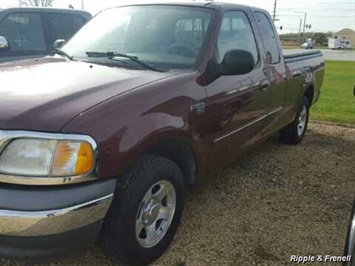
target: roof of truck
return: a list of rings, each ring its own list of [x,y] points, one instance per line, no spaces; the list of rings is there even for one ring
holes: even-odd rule
[[[0,12],[38,12],[49,13],[53,12],[70,13],[83,14],[87,16],[92,16],[89,12],[81,10],[69,9],[58,8],[38,7],[17,7],[13,8],[9,8],[1,9]]]
[[[162,2],[156,1],[158,2],[141,3],[137,3],[118,5],[119,6],[130,6],[135,5],[133,6],[140,5],[165,5],[172,6],[170,5],[183,6],[189,6],[208,7],[232,7],[230,6],[237,7],[243,7],[247,8],[248,6],[236,4],[219,2],[206,1],[204,2],[200,1],[196,2],[198,1],[174,2]]]
[[[236,8],[234,9],[248,10],[252,9],[254,10],[258,10],[266,12],[264,9],[262,9],[255,7],[237,4],[220,2],[215,2],[209,1],[205,2],[201,1],[171,2],[161,2],[157,1],[157,2],[144,3],[140,3],[124,4],[114,7],[106,8],[109,9],[127,6],[144,6],[151,5],[172,6],[185,6],[190,7],[188,6],[199,7],[203,7],[215,9],[231,9]]]

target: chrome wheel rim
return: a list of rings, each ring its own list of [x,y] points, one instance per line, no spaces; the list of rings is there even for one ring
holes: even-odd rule
[[[156,183],[148,189],[143,198],[137,211],[135,231],[138,242],[142,247],[147,248],[153,247],[162,240],[170,226],[175,213],[176,203],[176,194],[175,189],[171,182],[164,180],[156,182]]]
[[[298,126],[297,128],[298,136],[301,136],[303,133],[305,129],[307,120],[307,110],[306,106],[303,106],[298,119]]]

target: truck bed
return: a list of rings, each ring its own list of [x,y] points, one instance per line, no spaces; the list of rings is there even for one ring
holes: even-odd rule
[[[321,51],[317,50],[313,51],[311,51],[296,53],[287,54],[285,55],[284,53],[284,57],[285,63],[290,63],[294,62],[301,61],[318,57],[322,57],[322,55]],[[284,50],[283,52],[286,53],[288,52]]]
[[[313,84],[314,93],[311,104],[318,100],[319,95],[321,86],[322,86],[324,74],[324,58],[322,53],[318,50],[314,51],[310,51],[298,53],[284,55],[284,60],[287,68],[291,77],[289,77],[293,84],[303,84],[303,86]],[[297,96],[300,97],[300,95]]]

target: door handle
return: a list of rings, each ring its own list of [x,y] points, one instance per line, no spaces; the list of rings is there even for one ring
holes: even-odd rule
[[[269,80],[262,80],[259,85],[259,89],[262,91],[266,91],[269,87],[271,84]]]

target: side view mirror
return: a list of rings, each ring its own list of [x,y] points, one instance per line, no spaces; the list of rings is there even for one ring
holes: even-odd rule
[[[220,74],[223,75],[241,75],[246,74],[250,72],[254,69],[255,65],[255,63],[253,55],[249,52],[245,50],[231,50],[227,51],[220,65]]]
[[[62,39],[58,39],[54,42],[53,47],[55,49],[57,49],[62,47],[66,41],[67,40]]]
[[[10,49],[10,45],[6,37],[2,36],[0,36],[0,51],[6,51]]]
[[[196,80],[200,85],[205,86],[213,82],[221,76],[226,75],[241,75],[246,74],[250,72],[254,69],[255,65],[254,57],[250,52],[243,50],[230,50],[226,52],[224,57],[221,63],[217,62],[216,54],[209,62],[207,66],[206,71]]]

